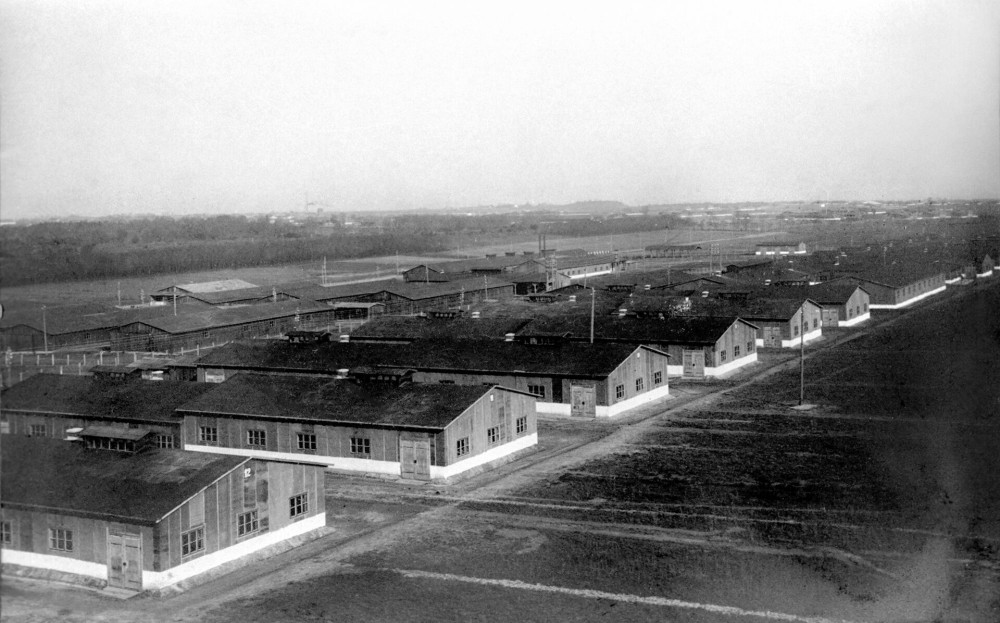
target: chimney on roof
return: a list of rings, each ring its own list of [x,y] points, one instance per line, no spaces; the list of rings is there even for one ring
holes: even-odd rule
[[[348,377],[349,373],[349,369],[345,368],[340,368],[342,369],[337,369],[336,374],[336,378],[341,379],[345,379]]]
[[[478,311],[472,311],[471,314],[471,318],[474,319],[479,319],[480,317],[480,312]]]
[[[576,295],[570,295],[568,300],[570,301],[568,302],[576,302]]]
[[[644,286],[644,290],[651,290],[651,284],[645,284]]]
[[[515,334],[513,333],[506,333],[505,336],[505,342],[513,342],[515,339]]]
[[[339,342],[342,343],[348,343],[351,337],[347,334],[341,334],[339,337]]]
[[[618,311],[618,316],[621,317],[625,317],[627,313],[627,309],[625,308],[619,308]]]

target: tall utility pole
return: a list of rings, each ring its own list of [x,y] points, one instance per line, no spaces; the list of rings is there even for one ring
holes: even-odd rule
[[[804,344],[805,340],[804,325],[805,307],[804,304],[800,312],[800,390],[799,405],[802,406],[804,399]]]
[[[119,280],[117,283],[117,297],[118,305],[120,308],[121,304],[121,283]]]
[[[47,336],[46,311],[46,306],[43,304],[42,309],[43,338],[44,350],[48,353]]]
[[[177,289],[176,284],[173,288],[173,315],[176,316],[177,314]]]
[[[590,344],[594,344],[594,332],[595,314],[595,310],[596,288],[592,287],[591,286],[592,296],[591,314],[590,321]]]

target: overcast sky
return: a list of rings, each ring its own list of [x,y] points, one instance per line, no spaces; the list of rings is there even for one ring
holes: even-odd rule
[[[993,0],[774,2],[573,3],[369,2],[68,2],[0,0],[0,196],[3,218],[132,212],[199,213],[299,209],[308,200],[331,209],[403,208],[610,199],[632,204],[814,199],[986,198],[1000,195],[1000,4]]]

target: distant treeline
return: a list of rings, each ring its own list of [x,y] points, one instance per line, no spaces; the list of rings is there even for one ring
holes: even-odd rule
[[[489,214],[485,215],[408,215],[388,217],[371,216],[347,226],[342,218],[327,222],[296,223],[241,216],[166,218],[73,222],[50,222],[0,228],[0,285],[6,286],[258,266],[314,261],[326,257],[331,260],[395,254],[420,254],[455,248],[456,241],[467,241],[474,236],[484,243],[489,235],[503,236],[545,233],[563,236],[604,235],[661,229],[673,222],[670,217],[641,216],[601,219],[584,218],[567,219],[552,215]]]

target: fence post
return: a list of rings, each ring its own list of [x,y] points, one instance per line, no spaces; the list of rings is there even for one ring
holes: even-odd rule
[[[82,363],[78,363],[78,375],[82,375],[82,369],[83,365]]]
[[[70,356],[71,355],[67,354],[66,359],[66,364],[67,366],[70,365]]]
[[[51,355],[51,365],[55,366],[55,357],[53,352]]]
[[[83,357],[82,365],[86,365],[86,352],[85,354],[84,352]]]
[[[116,365],[119,365],[120,363],[120,354],[121,353],[117,352],[115,354]]]
[[[99,365],[103,365],[103,351],[100,351],[99,354]]]
[[[61,364],[59,367],[59,374],[62,375],[63,373],[63,367]]]

